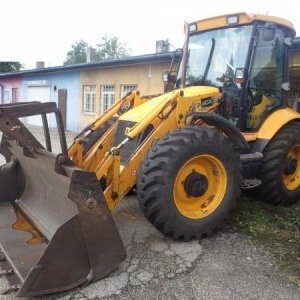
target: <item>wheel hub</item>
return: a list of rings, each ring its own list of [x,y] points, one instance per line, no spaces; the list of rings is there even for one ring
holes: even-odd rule
[[[285,175],[289,175],[294,174],[297,168],[297,160],[294,158],[289,156],[287,159],[284,169],[284,173]]]
[[[186,178],[184,182],[184,189],[188,196],[199,197],[203,195],[207,190],[208,186],[208,181],[206,176],[197,172],[193,171],[193,172],[189,174]]]

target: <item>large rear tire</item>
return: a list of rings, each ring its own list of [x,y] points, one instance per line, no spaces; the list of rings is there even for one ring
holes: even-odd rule
[[[263,164],[259,176],[262,181],[262,183],[258,190],[259,196],[263,201],[274,204],[291,205],[300,199],[300,126],[297,124],[288,124],[281,129],[273,138],[269,143],[264,151]]]
[[[161,232],[174,238],[188,240],[210,235],[217,229],[221,227],[223,222],[234,206],[240,191],[240,168],[239,155],[230,141],[223,135],[212,129],[190,126],[173,131],[160,140],[150,149],[146,158],[141,167],[137,184],[139,204],[144,214],[151,223]]]

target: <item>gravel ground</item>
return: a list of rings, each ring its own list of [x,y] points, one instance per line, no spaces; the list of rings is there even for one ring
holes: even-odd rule
[[[248,238],[238,233],[231,227],[225,226],[223,231],[210,238],[201,241],[177,242],[163,236],[142,215],[135,196],[126,197],[120,206],[112,213],[127,251],[127,257],[117,270],[105,279],[93,283],[82,289],[77,289],[61,294],[40,298],[45,300],[61,299],[169,299],[300,299],[300,288],[294,285],[281,275],[274,264],[274,259],[267,251],[251,242]],[[7,283],[4,277],[0,277],[0,290],[7,288]],[[14,294],[0,296],[4,300],[11,300],[16,298]],[[75,134],[67,133],[69,144]],[[56,139],[55,150],[58,144]]]
[[[213,237],[200,241],[192,241],[187,243],[174,241],[161,235],[142,215],[138,206],[135,196],[130,196],[124,201],[113,214],[127,251],[127,258],[114,273],[107,278],[91,284],[85,288],[73,290],[66,293],[40,298],[45,300],[66,299],[176,299],[300,299],[300,288],[294,285],[281,275],[274,265],[274,258],[262,248],[255,245],[247,238],[228,226]],[[15,294],[2,296],[2,300],[10,300],[15,299]],[[6,279],[0,278],[0,289],[7,287]]]

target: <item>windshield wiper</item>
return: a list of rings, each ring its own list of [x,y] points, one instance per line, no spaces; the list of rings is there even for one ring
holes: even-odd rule
[[[204,73],[203,77],[201,79],[197,80],[194,80],[189,84],[185,86],[195,86],[199,85],[210,86],[214,86],[211,82],[207,80],[207,76],[211,65],[212,59],[214,53],[215,47],[215,40],[216,39],[212,38],[212,43],[208,58]]]
[[[215,47],[215,38],[213,38],[211,39],[212,43],[211,48],[209,54],[207,63],[205,69],[203,77],[199,80],[192,80],[191,83],[187,84],[185,84],[186,87],[200,85],[208,86],[212,86],[219,87],[209,82],[211,81],[207,81],[207,76],[211,65],[212,59],[214,53]],[[179,78],[177,78],[175,86],[178,87],[179,87],[181,81],[181,77]]]
[[[206,81],[207,77],[210,67],[213,55],[215,48],[215,40],[216,39],[212,38],[212,43],[208,59],[205,70],[202,81]]]

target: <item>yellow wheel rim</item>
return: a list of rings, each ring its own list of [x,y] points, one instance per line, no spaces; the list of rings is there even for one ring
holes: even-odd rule
[[[296,145],[289,151],[284,168],[283,173],[283,182],[287,190],[292,190],[290,191],[297,189],[300,185],[300,145]]]
[[[226,192],[227,182],[226,172],[224,166],[220,160],[213,156],[205,154],[203,154],[192,158],[181,167],[175,179],[173,193],[174,201],[179,212],[186,217],[192,219],[197,219],[205,217],[215,211],[222,201]],[[191,192],[196,190],[196,192]]]

